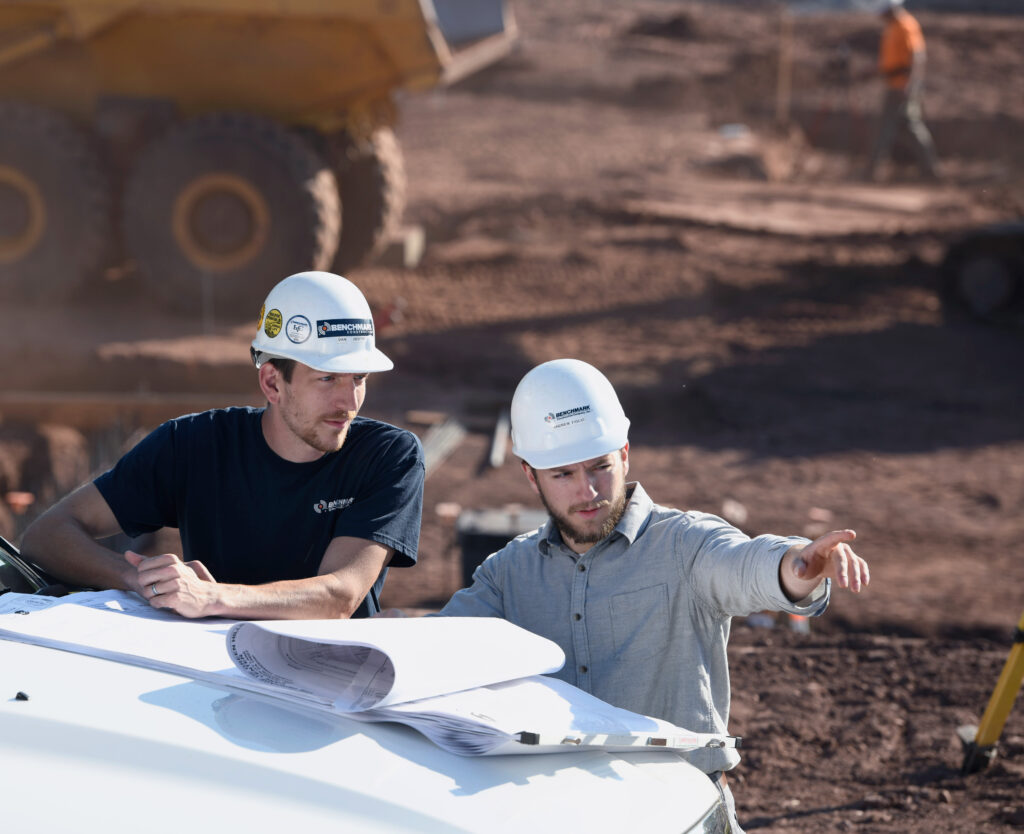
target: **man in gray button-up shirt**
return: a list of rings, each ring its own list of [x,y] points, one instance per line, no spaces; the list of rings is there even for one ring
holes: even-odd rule
[[[628,483],[628,423],[610,383],[596,369],[576,360],[557,360],[534,368],[519,384],[512,405],[513,444],[529,480],[552,518],[538,530],[515,539],[476,569],[471,587],[458,592],[440,612],[447,616],[499,616],[556,642],[566,653],[566,665],[554,675],[619,707],[669,720],[694,732],[727,733],[730,700],[727,646],[731,617],[768,609],[813,616],[826,610],[832,581],[856,592],[869,582],[867,564],[848,547],[854,531],[834,531],[812,542],[804,538],[769,536],[749,537],[716,516],[655,505],[639,483]],[[689,753],[690,761],[712,776],[735,767],[740,757],[732,748]]]

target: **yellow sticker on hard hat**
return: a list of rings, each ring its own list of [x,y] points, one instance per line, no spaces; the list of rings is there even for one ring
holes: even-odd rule
[[[283,321],[281,311],[275,308],[267,312],[265,317],[264,330],[267,336],[271,338],[275,337],[281,332]]]
[[[261,308],[257,324],[257,333],[259,332],[262,326],[264,316],[265,312],[265,304],[260,306]]]

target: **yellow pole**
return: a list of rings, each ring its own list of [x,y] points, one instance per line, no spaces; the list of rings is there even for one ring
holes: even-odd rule
[[[988,704],[972,740],[963,737],[965,745],[965,756],[962,769],[966,774],[985,768],[994,756],[996,745],[1020,688],[1024,679],[1024,614],[1022,614],[1017,626],[1011,651],[989,700]]]
[[[975,742],[980,746],[988,746],[997,742],[1013,705],[1014,701],[1024,679],[1024,615],[1023,613],[1017,627],[1015,642],[981,720]]]

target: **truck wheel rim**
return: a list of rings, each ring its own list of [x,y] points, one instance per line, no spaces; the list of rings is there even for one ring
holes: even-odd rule
[[[257,257],[266,244],[270,229],[270,213],[264,197],[246,179],[230,173],[209,173],[192,180],[180,193],[174,203],[172,219],[174,237],[183,254],[197,268],[213,272],[226,272],[244,267]]]
[[[34,249],[43,236],[47,222],[45,202],[41,191],[35,182],[16,169],[0,165],[0,263],[12,263],[22,258]]]

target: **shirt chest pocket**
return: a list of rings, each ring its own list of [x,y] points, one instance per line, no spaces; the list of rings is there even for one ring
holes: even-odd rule
[[[666,649],[670,630],[668,588],[666,583],[623,593],[612,596],[610,608],[612,637],[616,656],[633,661],[641,660],[658,655]]]

